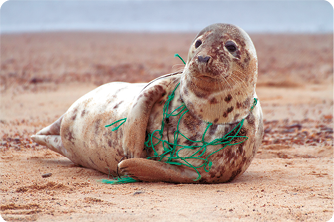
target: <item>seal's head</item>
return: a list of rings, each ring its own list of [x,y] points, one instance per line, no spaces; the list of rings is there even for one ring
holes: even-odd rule
[[[190,111],[199,118],[209,122],[218,123],[230,123],[238,121],[248,115],[255,93],[255,88],[257,77],[257,58],[255,48],[250,38],[246,32],[236,26],[228,24],[213,24],[202,30],[195,38],[190,46],[187,63],[185,67],[181,81],[181,96]]]

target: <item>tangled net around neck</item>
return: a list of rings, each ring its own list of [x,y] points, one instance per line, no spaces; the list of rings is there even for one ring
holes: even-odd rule
[[[238,135],[243,125],[245,119],[243,119],[229,132],[221,138],[217,138],[209,142],[205,140],[205,135],[213,123],[207,121],[207,126],[202,135],[201,140],[196,141],[190,139],[180,131],[179,126],[184,115],[189,111],[184,103],[169,113],[170,102],[171,103],[175,96],[175,92],[180,84],[179,82],[178,84],[169,96],[164,105],[163,110],[163,116],[160,129],[157,129],[147,135],[148,138],[144,144],[146,149],[152,149],[154,155],[146,158],[150,159],[154,158],[158,161],[162,161],[174,165],[183,165],[191,168],[198,173],[198,177],[193,181],[197,181],[201,179],[201,175],[198,169],[203,168],[205,172],[209,172],[212,166],[212,161],[208,160],[211,156],[229,146],[237,145],[244,142],[249,138],[246,136]],[[176,117],[179,116],[176,130],[173,136],[173,142],[169,142],[168,139],[163,139],[163,132],[165,128],[166,120],[171,117]],[[129,183],[139,181],[128,176],[121,177],[115,178],[113,180],[105,179],[100,180],[102,183],[115,184]],[[112,128],[112,131],[118,130],[120,126],[125,123],[127,118],[123,118],[105,126],[105,127],[109,127],[117,123],[122,122],[116,127]],[[176,143],[181,136],[192,144],[198,144],[196,145],[184,145]],[[183,156],[179,153],[185,149],[189,149],[195,151],[191,156]],[[208,155],[205,155],[207,151],[208,146],[222,146]],[[189,162],[194,159],[202,161],[202,164],[195,166]],[[163,153],[159,155],[156,148],[161,143],[163,148]],[[251,112],[257,104],[257,99],[255,97],[250,112]],[[157,141],[155,144],[153,140]],[[242,139],[235,139],[240,138]]]

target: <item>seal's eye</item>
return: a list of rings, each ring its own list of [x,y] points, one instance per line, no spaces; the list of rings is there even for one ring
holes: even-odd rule
[[[203,42],[199,39],[200,40],[197,40],[195,44],[195,48],[198,48],[202,43]]]
[[[237,47],[235,43],[231,41],[227,41],[225,44],[225,46],[229,52],[233,53],[234,52],[237,50]]]

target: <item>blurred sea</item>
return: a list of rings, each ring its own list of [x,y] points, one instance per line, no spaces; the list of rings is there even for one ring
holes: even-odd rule
[[[124,31],[167,32],[195,32],[212,23],[231,23],[240,26],[247,32],[260,33],[278,33],[282,32],[305,33],[333,33],[333,8],[330,3],[321,0],[309,1],[189,1],[72,1],[49,1],[9,0],[2,5],[0,13],[0,33],[28,32],[61,31]]]

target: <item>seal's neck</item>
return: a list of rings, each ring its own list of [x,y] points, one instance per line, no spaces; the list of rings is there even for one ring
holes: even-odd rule
[[[199,78],[195,78],[191,76],[185,71],[181,77],[180,92],[181,97],[190,112],[204,121],[216,124],[226,124],[240,121],[248,115],[253,102],[254,95],[255,97],[255,81],[243,81],[241,84],[237,79],[226,77],[224,82],[219,82],[213,79],[205,77]]]

